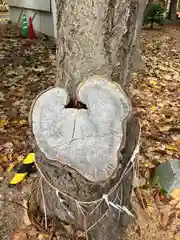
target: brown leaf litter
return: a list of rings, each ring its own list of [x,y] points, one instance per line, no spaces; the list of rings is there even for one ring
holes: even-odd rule
[[[140,197],[136,197],[133,201],[136,207],[137,219],[133,226],[129,226],[125,240],[133,237],[134,240],[176,240],[180,238],[180,220],[179,216],[180,206],[180,196],[179,189],[175,189],[169,198],[155,194],[156,190],[151,187],[149,179],[152,169],[162,162],[174,159],[180,159],[180,60],[180,45],[179,41],[180,37],[180,26],[168,26],[159,31],[143,31],[141,41],[142,52],[145,65],[145,70],[133,74],[132,92],[133,98],[133,104],[136,115],[140,117],[142,129],[142,142],[139,159],[140,170],[140,174],[146,173],[147,179],[144,175],[147,184],[138,189]]]
[[[1,161],[1,165],[5,170],[12,161],[19,161],[18,158],[22,160],[22,156],[26,156],[32,149],[32,141],[28,121],[28,115],[31,103],[37,94],[54,83],[55,67],[55,48],[49,48],[41,41],[33,41],[21,38],[19,31],[15,26],[8,25],[0,26],[0,84],[1,90],[0,94],[1,108],[0,116],[1,115],[0,123],[2,139],[0,139],[1,143],[1,152],[0,157]]]

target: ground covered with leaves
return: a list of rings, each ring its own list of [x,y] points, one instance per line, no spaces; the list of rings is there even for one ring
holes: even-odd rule
[[[7,12],[8,10],[7,1],[5,0],[0,0],[0,12]]]
[[[180,239],[180,189],[175,189],[169,197],[165,197],[159,193],[158,189],[152,188],[151,181],[154,170],[160,163],[174,159],[180,159],[180,41],[180,25],[165,26],[162,30],[149,30],[143,31],[141,41],[143,57],[145,66],[142,71],[133,74],[132,94],[132,98],[135,114],[140,117],[142,129],[142,141],[139,159],[140,178],[139,187],[136,189],[135,208],[138,214],[138,220],[135,225],[134,229],[130,228],[130,232],[127,239],[131,237],[135,239],[158,239]],[[141,208],[136,205],[137,198]]]
[[[158,190],[151,187],[150,180],[153,170],[159,163],[173,159],[180,159],[180,113],[179,109],[180,103],[180,26],[169,26],[157,31],[143,31],[142,36],[142,50],[145,66],[142,71],[133,74],[133,83],[131,88],[134,113],[141,118],[142,132],[142,139],[141,150],[139,158],[140,182],[134,197],[134,207],[138,213],[138,220],[134,226],[130,227],[127,239],[133,236],[134,239],[155,239],[159,240],[163,239],[177,239],[180,232],[180,194],[178,191],[174,192],[170,198],[165,198],[159,195]],[[4,173],[11,163],[20,163],[26,155],[33,150],[33,141],[28,121],[28,115],[32,101],[39,92],[54,84],[55,72],[55,47],[52,41],[40,39],[37,41],[26,40],[21,38],[19,29],[13,25],[0,25],[0,103],[1,107],[0,114],[0,130],[1,134],[0,143],[0,183],[2,188],[4,177]],[[6,221],[1,221],[0,226],[0,236],[2,240],[9,239],[8,222],[13,212],[14,207],[11,206],[7,212],[0,211],[0,216],[2,220],[6,216]],[[35,239],[53,239],[52,236],[46,236],[31,230],[31,233],[23,232],[17,240],[26,240],[28,234],[32,235],[36,233]],[[0,207],[13,205],[13,203],[4,205],[1,202]],[[12,222],[11,229],[16,228],[16,224]]]
[[[0,33],[1,37],[0,46],[0,86],[1,90],[0,94],[1,106],[1,119],[0,123],[2,136],[1,141],[1,165],[5,170],[11,161],[19,161],[32,150],[32,144],[30,136],[30,131],[28,121],[28,115],[32,101],[39,92],[54,84],[55,68],[55,46],[51,43],[49,46],[49,41],[34,41],[22,39],[20,35],[19,29],[10,25],[5,26],[7,27],[0,26]]]

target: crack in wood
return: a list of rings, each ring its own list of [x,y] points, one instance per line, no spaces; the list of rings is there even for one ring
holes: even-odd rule
[[[107,14],[105,20],[104,29],[105,27],[104,42],[104,46],[108,60],[110,65],[112,64],[111,53],[111,37],[113,33],[114,25],[115,10],[116,0],[109,0],[108,5]]]

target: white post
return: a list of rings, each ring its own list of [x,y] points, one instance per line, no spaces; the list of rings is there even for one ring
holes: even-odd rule
[[[51,4],[53,19],[54,33],[54,37],[57,38],[57,16],[56,1],[55,0],[51,0]]]

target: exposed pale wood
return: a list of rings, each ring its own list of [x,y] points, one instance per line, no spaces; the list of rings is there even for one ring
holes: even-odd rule
[[[56,87],[49,90],[40,95],[40,96],[33,105],[32,116],[32,127],[35,138],[39,148],[46,156],[51,161],[58,161],[75,169],[88,179],[94,182],[103,181],[111,177],[111,176],[119,164],[118,159],[120,156],[120,151],[124,146],[126,122],[131,113],[131,106],[126,95],[119,84],[113,82],[99,76],[92,76],[78,86],[77,93],[77,97],[79,101],[86,105],[87,109],[65,108],[69,102],[69,95],[67,91],[62,88]]]
[[[132,118],[128,123],[126,144],[122,153],[123,157],[121,163],[122,168],[116,171],[116,173],[113,178],[103,183],[93,183],[88,181],[73,169],[67,166],[65,167],[59,163],[49,161],[42,152],[37,149],[36,156],[38,165],[43,173],[51,183],[53,185],[61,191],[80,201],[93,201],[101,198],[103,194],[108,192],[119,180],[126,166],[139,139],[139,124],[136,118]],[[72,224],[75,228],[85,230],[84,220],[83,215],[79,213],[75,202],[60,194],[59,197],[65,201],[64,203],[60,202],[54,190],[43,180],[42,184],[45,196],[47,214],[52,217],[57,217],[68,224]],[[107,212],[107,213],[95,227],[91,229],[88,233],[92,240],[114,240],[119,239],[123,229],[132,219],[125,213],[121,213],[119,216],[119,211],[111,207],[111,210]],[[133,167],[127,174],[123,179],[122,183],[110,197],[109,200],[114,201],[114,203],[124,205],[131,211],[130,199],[132,188]],[[92,226],[108,209],[107,205],[103,201],[90,217],[89,214],[93,209],[94,207],[86,208],[87,223],[87,227]],[[40,189],[37,183],[35,194],[37,194],[37,200],[43,213],[43,203]],[[115,199],[118,195],[119,199]]]

